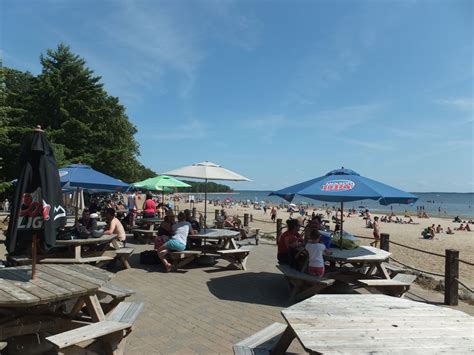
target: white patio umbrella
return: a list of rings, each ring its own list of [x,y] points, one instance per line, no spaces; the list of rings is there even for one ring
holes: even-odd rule
[[[172,176],[193,178],[197,179],[201,179],[205,180],[205,222],[206,224],[207,212],[207,184],[208,180],[215,180],[238,181],[252,181],[245,177],[211,162],[206,161],[203,162],[166,172],[164,174]]]

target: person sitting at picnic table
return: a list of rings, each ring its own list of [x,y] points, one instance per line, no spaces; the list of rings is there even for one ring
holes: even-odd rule
[[[112,208],[107,208],[105,212],[105,215],[107,223],[106,228],[103,234],[106,235],[110,235],[115,234],[119,242],[119,245],[123,246],[124,243],[126,239],[126,236],[124,228],[121,222],[116,218],[115,214],[115,210]]]
[[[157,206],[156,210],[158,218],[164,218],[166,212],[166,208],[165,208],[163,203],[159,203]]]
[[[80,238],[87,238],[91,237],[92,233],[98,229],[97,224],[97,222],[95,218],[91,218],[89,209],[84,209],[82,213],[82,217],[77,220],[76,225],[76,232]]]
[[[302,246],[302,241],[298,232],[300,227],[298,219],[290,219],[286,221],[287,225],[287,230],[278,238],[277,243],[278,250],[277,255],[278,262],[281,264],[291,264],[294,255],[296,255],[298,247]]]
[[[91,200],[88,208],[91,214],[99,212],[100,209],[95,198],[92,198]]]
[[[312,230],[319,230],[321,227],[321,217],[318,215],[314,215],[314,216],[308,223],[305,228],[304,233],[304,239],[306,243],[309,240],[310,236]]]
[[[193,234],[196,234],[200,232],[201,228],[201,227],[198,221],[192,217],[192,212],[188,209],[187,208],[184,212],[185,216],[185,220],[189,223],[190,223]],[[202,244],[202,240],[200,239],[189,239],[188,242],[188,246],[191,248],[196,247],[200,247]]]
[[[324,261],[323,254],[327,255],[329,253],[324,244],[320,243],[320,234],[318,230],[311,230],[309,238],[305,245],[305,249],[308,254],[308,268],[307,273],[312,275],[319,276],[323,276],[325,271]]]
[[[154,218],[156,215],[156,204],[153,200],[153,197],[151,193],[147,193],[146,195],[146,199],[144,203],[142,208],[143,210],[143,218]]]
[[[190,223],[185,220],[185,216],[184,212],[178,212],[178,222],[173,225],[173,231],[174,233],[170,240],[165,243],[159,248],[157,249],[158,255],[165,267],[167,272],[171,271],[171,264],[166,260],[166,256],[169,252],[174,251],[185,251],[186,247],[188,235],[193,234],[193,231]]]

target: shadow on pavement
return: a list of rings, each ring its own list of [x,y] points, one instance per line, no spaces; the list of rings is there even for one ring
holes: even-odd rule
[[[290,305],[288,298],[288,290],[283,275],[275,273],[263,272],[256,273],[254,272],[245,272],[233,275],[214,278],[207,282],[208,290],[215,296],[220,299],[250,303],[282,307],[286,307]]]

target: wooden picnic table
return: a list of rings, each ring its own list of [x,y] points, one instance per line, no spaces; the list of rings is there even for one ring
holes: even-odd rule
[[[108,283],[113,274],[99,268],[84,264],[67,265],[41,264],[37,267],[36,280],[31,280],[31,266],[23,266],[0,269],[0,346],[5,340],[9,342],[11,337],[19,337],[37,333],[37,343],[31,344],[30,338],[20,338],[26,348],[44,346],[44,339],[60,353],[79,350],[72,347],[85,341],[92,346],[95,339],[101,339],[104,345],[110,349],[110,353],[123,353],[124,338],[131,330],[132,324],[142,307],[140,303],[121,302],[124,298],[131,294],[128,290],[124,290]],[[98,296],[105,294],[113,298],[112,302],[101,304]]]
[[[120,248],[116,239],[116,235],[112,234],[113,235],[103,235],[97,238],[62,240],[56,240],[56,246],[67,246],[75,252],[70,256],[66,255],[63,257],[46,258],[40,259],[40,263],[81,263],[102,262],[114,260],[115,255],[109,255],[112,253],[105,253],[106,249],[118,250]],[[84,246],[94,247],[98,249],[94,252],[95,256],[87,256],[83,255],[83,248]]]
[[[198,240],[202,240],[205,248],[206,242],[210,241],[214,241],[221,242],[216,245],[215,249],[238,249],[237,245],[234,238],[238,237],[240,235],[240,231],[231,230],[227,229],[203,229],[198,234],[190,235],[189,234],[188,238]]]
[[[37,268],[37,280],[31,280],[31,266],[23,266],[0,269],[0,320],[0,341],[12,336],[36,333],[62,327],[70,323],[71,319],[67,314],[62,313],[59,306],[62,302],[71,300],[76,302],[69,315],[80,310],[84,304],[93,320],[98,321],[105,318],[97,296],[98,289],[112,278],[112,274],[104,270],[88,265],[49,265],[39,264]],[[76,306],[80,303],[81,307]]]
[[[474,353],[474,317],[458,310],[382,295],[356,295],[352,294],[332,295],[317,295],[284,310],[282,314],[288,325],[283,338],[286,342],[285,349],[289,344],[288,339],[296,337],[308,353],[347,353],[354,354],[379,352],[384,353],[436,354],[441,353]]]
[[[202,253],[198,260],[202,264],[213,264],[216,256],[228,261],[230,265],[242,270],[246,270],[246,262],[250,252],[249,248],[239,248],[235,241],[236,237],[240,236],[240,231],[225,229],[203,229],[199,234],[189,235],[188,238],[196,240],[200,240],[203,242],[201,246],[193,246],[191,250],[200,250]],[[214,242],[211,244],[206,244],[209,242]]]
[[[377,270],[379,275],[384,279],[391,279],[383,264],[392,254],[388,252],[371,246],[361,246],[355,249],[349,249],[330,248],[329,250],[330,254],[324,256],[325,260],[328,260],[333,263],[347,264],[351,264],[355,266],[369,266],[364,275],[368,277],[372,276],[373,272]]]

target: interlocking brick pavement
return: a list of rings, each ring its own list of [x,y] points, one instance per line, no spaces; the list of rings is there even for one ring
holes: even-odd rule
[[[289,306],[286,282],[276,268],[276,246],[263,244],[253,248],[249,257],[246,271],[227,268],[228,263],[222,259],[212,267],[192,266],[179,272],[165,273],[161,266],[139,264],[139,253],[144,250],[151,249],[151,245],[134,245],[135,251],[131,258],[132,269],[119,271],[111,281],[115,284],[136,290],[136,294],[128,299],[145,301],[144,309],[134,326],[133,331],[127,339],[126,354],[196,354],[232,354],[232,345],[274,322],[285,322],[279,311]],[[296,340],[289,350],[293,352],[304,352]]]

